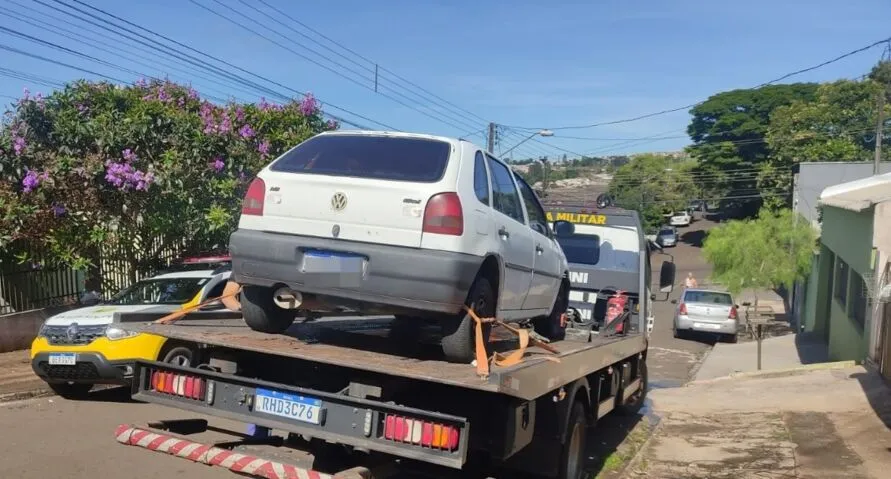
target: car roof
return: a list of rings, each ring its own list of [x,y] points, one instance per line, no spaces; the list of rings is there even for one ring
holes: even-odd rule
[[[698,292],[717,293],[731,295],[731,293],[725,290],[709,288],[686,288],[684,292]]]

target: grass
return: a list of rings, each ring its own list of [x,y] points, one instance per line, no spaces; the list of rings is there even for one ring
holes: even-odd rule
[[[639,422],[629,433],[625,439],[618,448],[607,456],[599,473],[594,477],[598,479],[605,479],[618,477],[625,467],[628,462],[637,454],[652,432],[652,425],[645,419]]]

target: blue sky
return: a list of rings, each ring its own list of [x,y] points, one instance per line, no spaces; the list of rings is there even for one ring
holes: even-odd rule
[[[752,86],[823,61],[891,35],[891,2],[884,0],[831,1],[827,0],[753,0],[742,2],[693,0],[585,1],[471,0],[305,1],[265,0],[299,21],[378,64],[379,93],[374,93],[374,66],[252,0],[245,0],[283,22],[284,27],[235,0],[82,0],[97,7],[293,89],[316,94],[331,112],[365,126],[457,136],[484,130],[487,122],[530,128],[581,125],[632,117],[694,103],[720,91]],[[112,41],[94,33],[112,34],[29,0],[0,1],[0,25],[108,61],[106,66],[30,42],[0,29],[0,46],[9,46],[132,82],[138,77],[115,67],[180,81],[190,80],[203,93],[254,101],[263,94],[242,86],[240,91],[196,77],[196,67],[178,65],[166,57],[137,50],[119,37]],[[677,150],[687,144],[685,137],[654,141],[624,141],[620,139],[683,135],[690,116],[682,111],[638,121],[594,128],[557,131],[554,137],[527,142],[515,150],[516,157],[571,154],[609,154]],[[0,101],[20,96],[23,88],[46,92],[51,88],[8,76],[10,70],[62,82],[91,75],[0,49]],[[795,78],[801,81],[823,81],[862,75],[880,58],[880,47]],[[104,41],[111,53],[58,35],[8,15],[26,15],[76,32],[85,42]],[[336,71],[339,76],[194,4],[203,4]],[[524,129],[506,128],[500,147],[504,151],[529,135]],[[261,27],[222,7],[220,3],[259,20]],[[69,0],[38,0],[68,12],[60,3],[76,4]],[[393,73],[425,89],[405,85]],[[339,53],[334,53],[308,39],[316,39]],[[266,84],[276,91],[293,94],[280,87]],[[77,27],[61,23],[59,18],[76,23]],[[332,105],[366,117],[361,119]],[[471,138],[483,145],[482,135]]]

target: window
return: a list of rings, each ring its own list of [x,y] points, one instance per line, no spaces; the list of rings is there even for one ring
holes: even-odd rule
[[[224,279],[218,283],[212,288],[208,292],[205,296],[205,299],[221,297],[228,281]]]
[[[868,304],[868,300],[866,292],[868,291],[863,279],[859,274],[853,273],[851,276],[851,289],[850,293],[851,315],[860,328],[864,328]]]
[[[600,239],[598,235],[582,234],[574,234],[571,236],[566,236],[558,237],[557,240],[561,247],[569,263],[573,263],[589,265],[595,265],[599,262],[600,244]]]
[[[184,304],[192,300],[210,278],[189,278],[149,279],[140,281],[118,294],[109,301],[110,304],[125,305],[160,304],[177,305]]]
[[[833,295],[842,307],[846,309],[847,301],[848,271],[848,265],[843,260],[836,256],[834,278],[834,290]]]
[[[514,183],[512,174],[508,168],[503,164],[491,157],[487,156],[490,170],[492,174],[493,204],[494,208],[500,212],[524,224],[525,222],[518,192]]]
[[[734,305],[730,295],[726,293],[706,291],[686,291],[684,297],[684,302],[699,303],[704,303],[727,306]]]
[[[530,227],[539,233],[550,237],[550,232],[545,212],[531,187],[521,178],[517,175],[514,175],[524,201],[526,208]]]
[[[479,151],[477,151],[475,156],[474,169],[474,188],[476,196],[483,204],[490,205],[489,181],[483,154]]]
[[[301,174],[313,174],[369,178],[399,181],[424,182],[436,182],[442,177],[451,153],[451,144],[441,141],[416,138],[362,135],[322,135],[311,138],[286,153],[270,166],[273,171]]]

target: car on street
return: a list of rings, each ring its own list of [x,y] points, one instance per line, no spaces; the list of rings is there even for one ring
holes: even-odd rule
[[[689,210],[684,210],[671,216],[669,223],[672,226],[689,226],[692,222],[692,215]]]
[[[729,292],[714,289],[698,288],[687,288],[682,293],[679,300],[671,300],[676,306],[673,324],[674,337],[679,338],[690,332],[711,333],[720,335],[730,342],[736,342],[738,337],[739,321],[738,308]]]
[[[667,226],[660,229],[656,237],[656,244],[662,247],[676,247],[678,240],[678,236],[676,228],[671,226]]]
[[[442,347],[447,359],[464,362],[474,359],[474,321],[462,308],[469,305],[482,317],[496,316],[508,322],[535,319],[538,333],[548,337],[560,334],[552,325],[559,324],[569,289],[567,260],[546,219],[544,209],[531,187],[504,163],[470,142],[458,139],[398,132],[338,131],[319,134],[290,149],[261,170],[247,190],[237,230],[230,237],[234,281],[242,285],[241,304],[245,322],[252,330],[280,334],[291,326],[297,308],[317,310],[342,308],[375,314],[394,314],[401,323],[439,322],[442,334]]]
[[[158,316],[197,305],[206,299],[220,297],[232,271],[228,258],[187,258],[173,266],[170,271],[138,281],[115,295],[111,299],[61,313],[46,319],[31,347],[31,362],[33,371],[60,396],[73,398],[85,395],[96,384],[127,384],[133,373],[132,364],[134,360],[162,361],[187,366],[192,363],[194,351],[166,341],[161,337],[145,333],[133,333],[120,327],[121,314],[140,313]],[[220,304],[205,306],[204,310],[221,309]]]

